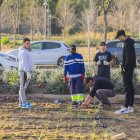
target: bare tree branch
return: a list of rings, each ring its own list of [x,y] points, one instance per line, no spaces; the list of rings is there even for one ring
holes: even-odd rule
[[[71,6],[70,2],[68,2],[64,1],[63,4],[59,10],[58,17],[59,20],[58,21],[59,24],[63,29],[64,36],[68,34],[70,29],[75,25],[76,21],[76,17],[74,7]]]

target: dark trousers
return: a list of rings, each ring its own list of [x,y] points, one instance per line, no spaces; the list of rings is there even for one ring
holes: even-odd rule
[[[117,94],[115,90],[113,89],[99,89],[97,90],[95,95],[98,100],[102,102],[102,105],[109,104],[110,104],[109,99],[108,101],[108,97],[113,97]]]
[[[131,106],[132,108],[134,101],[134,90],[133,81],[133,77],[134,69],[130,70],[128,70],[124,72],[123,73],[123,79],[125,91],[126,92],[125,99],[125,107]]]
[[[71,94],[83,93],[83,80],[81,79],[81,75],[80,77],[73,78],[69,78],[68,86]]]
[[[84,100],[83,91],[83,79],[82,81],[81,76],[74,78],[69,78],[69,87],[71,95],[71,97],[72,101],[81,102],[85,101]]]

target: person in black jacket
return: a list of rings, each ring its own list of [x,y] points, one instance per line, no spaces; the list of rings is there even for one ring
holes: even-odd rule
[[[106,108],[106,107],[110,107],[111,105],[111,104],[108,99],[108,97],[114,97],[117,93],[118,92],[114,85],[111,81],[112,80],[107,79],[107,78],[95,76],[94,78],[92,77],[86,77],[85,81],[85,85],[88,85],[90,89],[89,95],[88,96],[85,101],[82,105],[83,108],[87,108],[90,104],[91,103],[93,102],[94,97],[96,97],[100,102],[102,106]]]
[[[121,42],[125,43],[124,44],[123,53],[122,70],[123,80],[126,94],[125,97],[125,102],[124,107],[123,107],[119,110],[114,113],[118,114],[125,114],[129,113],[134,112],[133,106],[134,100],[134,95],[133,78],[134,69],[136,66],[136,55],[134,46],[135,42],[134,40],[129,37],[127,37],[124,30],[120,30],[117,32],[116,39],[118,38]]]

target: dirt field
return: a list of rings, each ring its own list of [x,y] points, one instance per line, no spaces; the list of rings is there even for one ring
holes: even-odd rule
[[[34,108],[29,110],[23,109],[18,108],[18,97],[13,97],[9,98],[1,96],[0,99],[0,139],[5,140],[45,140],[103,140],[109,140],[110,136],[118,133],[125,132],[127,136],[127,140],[132,137],[135,140],[140,140],[140,105],[138,104],[135,105],[136,112],[133,114],[117,116],[113,112],[121,106],[118,104],[113,104],[111,110],[102,110],[94,106],[90,109],[71,108],[69,100],[62,104],[54,104],[53,101],[49,101],[44,98],[29,98],[30,102],[34,105]],[[97,120],[100,116],[101,120]],[[102,123],[103,124],[105,128],[102,127]],[[107,124],[107,129],[106,127]]]

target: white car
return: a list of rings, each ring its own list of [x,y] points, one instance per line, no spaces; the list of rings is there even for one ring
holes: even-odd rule
[[[43,40],[45,41],[35,41],[31,43],[31,50],[30,52],[33,59],[35,65],[57,65],[62,67],[63,66],[65,57],[69,54],[69,47],[61,41],[47,41]],[[17,56],[18,56],[18,51],[20,50],[17,49],[13,50],[12,50],[6,53],[11,54]]]
[[[0,67],[6,69],[17,69],[18,67],[18,58],[17,57],[6,53],[0,52]]]

